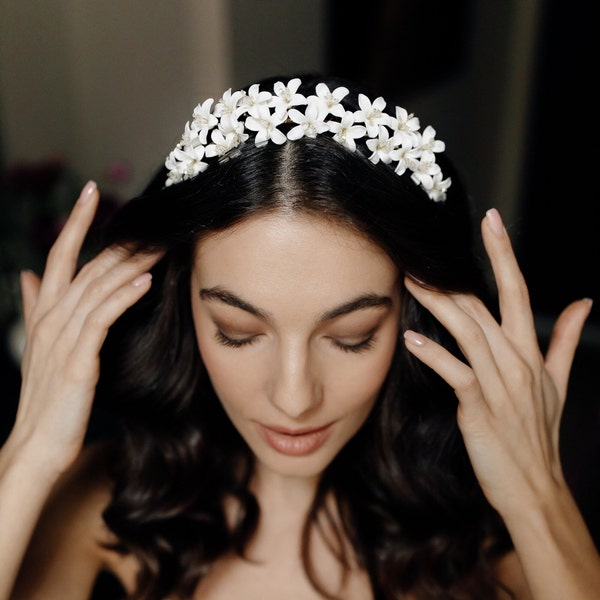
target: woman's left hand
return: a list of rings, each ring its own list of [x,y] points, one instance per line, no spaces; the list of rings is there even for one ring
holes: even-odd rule
[[[559,426],[565,400],[570,370],[583,325],[591,309],[591,302],[587,300],[574,301],[561,314],[557,320],[546,356],[542,356],[538,343],[527,288],[513,252],[509,237],[496,210],[491,209],[482,223],[482,235],[497,284],[501,322],[497,322],[479,299],[471,295],[439,293],[423,288],[406,277],[406,286],[409,292],[442,323],[457,341],[468,362],[464,363],[438,344],[416,332],[406,331],[405,336],[407,349],[435,371],[454,389],[459,400],[458,421],[475,473],[488,500],[505,519],[522,512],[524,507],[537,507],[540,499],[560,489],[566,489],[559,454]]]

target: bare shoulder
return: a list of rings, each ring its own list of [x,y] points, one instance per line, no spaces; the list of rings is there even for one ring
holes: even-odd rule
[[[102,441],[85,447],[76,463],[59,479],[46,503],[34,533],[19,575],[13,597],[17,599],[74,600],[88,598],[98,573],[109,567],[111,552],[104,546],[112,540],[102,518],[102,512],[111,500],[111,486],[106,467],[111,453],[111,445]]]
[[[496,567],[496,573],[498,578],[507,588],[511,590],[517,600],[533,600],[530,590],[521,565],[520,561],[516,552],[512,550],[498,560]]]

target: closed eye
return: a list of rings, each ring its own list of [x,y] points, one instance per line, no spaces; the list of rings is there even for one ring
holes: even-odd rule
[[[220,330],[216,330],[215,337],[217,342],[224,346],[236,348],[239,348],[250,345],[257,341],[259,336],[256,335],[245,338],[238,339],[227,336]]]
[[[337,348],[345,352],[359,353],[367,351],[372,348],[376,340],[374,332],[365,339],[355,344],[345,344],[336,339],[332,338],[331,339],[332,344]]]

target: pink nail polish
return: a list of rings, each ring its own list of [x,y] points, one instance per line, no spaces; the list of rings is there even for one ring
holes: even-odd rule
[[[501,237],[506,233],[505,228],[501,218],[500,214],[497,209],[494,208],[487,210],[486,215],[490,227],[496,236]]]
[[[79,197],[78,202],[82,204],[86,203],[90,198],[92,194],[96,189],[97,185],[95,182],[90,180],[85,186],[82,191]]]
[[[144,273],[131,282],[134,287],[139,287],[143,285],[152,279],[152,274],[150,273]]]
[[[425,344],[426,338],[423,336],[411,330],[406,330],[404,333],[404,339],[408,342],[417,346],[422,346]]]

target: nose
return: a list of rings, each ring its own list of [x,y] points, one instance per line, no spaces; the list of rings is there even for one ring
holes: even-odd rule
[[[318,379],[317,369],[311,366],[311,360],[308,349],[303,348],[301,344],[290,345],[285,348],[280,348],[280,357],[275,363],[270,392],[270,401],[280,412],[292,419],[297,420],[313,411],[322,402],[322,391]]]

